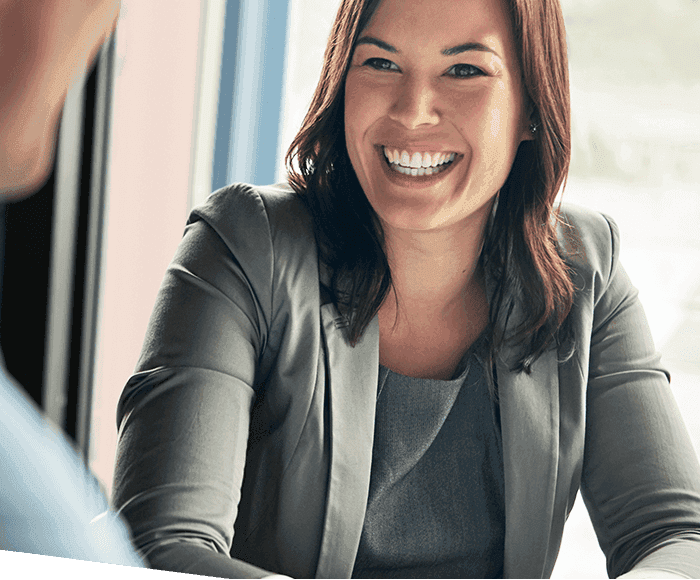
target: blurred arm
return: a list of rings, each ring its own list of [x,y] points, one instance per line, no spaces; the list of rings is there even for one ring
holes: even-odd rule
[[[115,28],[120,6],[120,0],[0,0],[0,196],[13,198],[36,190],[48,176],[53,161],[57,129],[63,104],[69,87],[87,71],[103,43]]]
[[[0,366],[0,530],[0,549],[44,555],[134,566],[141,566],[142,562],[130,545],[128,533],[123,523],[110,512],[93,522],[94,518],[109,507],[96,481],[60,432],[54,430],[17,386],[11,381]]]

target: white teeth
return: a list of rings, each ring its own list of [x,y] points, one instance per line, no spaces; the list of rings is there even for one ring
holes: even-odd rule
[[[456,157],[456,153],[432,153],[426,152],[424,153],[416,152],[411,155],[405,150],[400,152],[396,149],[391,150],[385,147],[383,149],[385,157],[394,169],[404,174],[416,176],[431,175],[438,173],[445,169]]]
[[[422,167],[418,168],[413,168],[405,167],[401,165],[397,164],[391,164],[392,170],[399,172],[406,175],[415,176],[426,176],[435,175],[445,170],[449,165],[446,164],[442,166],[425,168]]]

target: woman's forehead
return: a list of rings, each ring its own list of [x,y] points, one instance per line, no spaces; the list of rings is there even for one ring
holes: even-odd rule
[[[360,39],[367,38],[375,38],[389,45],[397,51],[423,49],[430,51],[444,52],[469,43],[480,44],[499,55],[512,48],[513,42],[510,20],[504,0],[382,0],[365,29],[360,35]]]

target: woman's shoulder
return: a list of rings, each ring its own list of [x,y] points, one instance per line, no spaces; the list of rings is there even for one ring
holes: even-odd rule
[[[617,264],[619,253],[619,231],[616,223],[610,216],[594,210],[571,204],[562,204],[559,210],[559,222],[557,226],[557,232],[560,251],[567,264],[586,278],[593,276],[605,278],[609,278]]]
[[[260,250],[268,246],[279,251],[290,250],[299,251],[304,249],[316,251],[311,218],[303,202],[296,192],[286,183],[264,186],[236,183],[224,187],[211,194],[203,204],[194,208],[189,216],[188,225],[202,219],[231,247],[250,247]]]
[[[299,196],[287,183],[259,186],[242,183],[235,183],[226,186],[212,193],[203,204],[194,208],[190,220],[203,219],[223,225],[235,226],[251,220],[257,223],[261,220],[269,222],[274,226],[290,225],[300,219],[304,222],[309,222],[308,212]]]

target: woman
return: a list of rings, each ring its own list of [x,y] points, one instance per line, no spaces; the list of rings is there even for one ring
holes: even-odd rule
[[[135,541],[154,567],[220,576],[283,574],[306,577],[385,576],[547,577],[554,566],[564,523],[580,486],[613,575],[700,574],[700,470],[652,343],[640,304],[618,261],[617,227],[604,216],[575,208],[554,212],[554,199],[566,175],[570,153],[567,63],[561,12],[557,0],[346,0],[341,4],[328,45],[321,80],[303,126],[290,150],[291,185],[257,188],[241,185],[224,188],[193,212],[183,240],[162,287],[137,370],[124,391],[119,408],[120,437],[113,500],[132,526]]]

